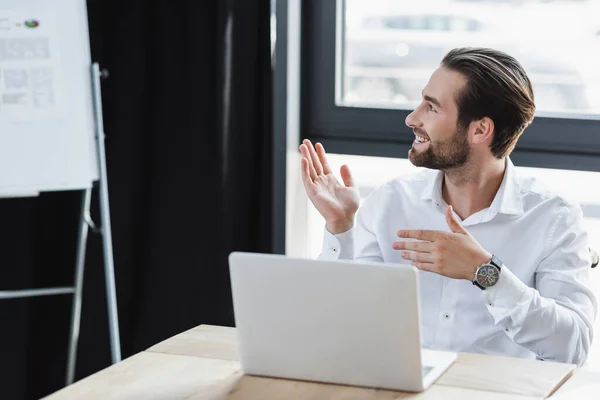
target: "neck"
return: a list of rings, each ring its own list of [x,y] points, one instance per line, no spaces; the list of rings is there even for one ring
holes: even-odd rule
[[[506,160],[494,158],[492,161],[478,162],[473,158],[464,166],[454,169],[444,171],[444,179],[442,187],[442,195],[447,204],[451,205],[460,218],[464,220],[477,212],[489,207],[494,199],[503,179],[506,167]]]

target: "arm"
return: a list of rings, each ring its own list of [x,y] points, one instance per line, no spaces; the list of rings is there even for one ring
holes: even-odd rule
[[[597,307],[596,299],[589,286],[589,278],[590,262],[586,235],[582,225],[582,212],[579,206],[566,208],[558,218],[549,233],[546,256],[538,267],[536,274],[536,289],[529,287],[519,280],[510,270],[510,266],[503,266],[498,283],[494,286],[483,291],[482,295],[496,324],[503,327],[507,335],[517,343],[530,350],[545,360],[573,363],[581,365],[586,361],[593,336],[593,322],[595,318]]]
[[[375,213],[377,200],[380,190],[377,190],[369,197],[358,211],[354,227],[342,233],[334,235],[326,228],[324,235],[322,251],[318,258],[328,260],[348,260],[367,261],[384,262],[377,238],[372,227],[376,219]]]
[[[583,364],[587,357],[593,335],[593,323],[597,308],[596,298],[589,287],[589,270],[591,265],[587,245],[587,236],[582,225],[582,212],[579,206],[564,207],[554,220],[545,244],[545,256],[536,270],[536,288],[530,288],[512,273],[509,266],[503,266],[497,283],[483,291],[481,295],[496,324],[503,327],[507,335],[518,344],[530,350],[544,360]],[[417,268],[436,273],[450,278],[472,280],[477,266],[489,261],[492,257],[455,218],[452,208],[448,206],[446,220],[452,232],[417,230],[399,231],[399,237],[404,238],[419,239],[420,243],[400,241],[393,243],[394,249],[405,250],[401,257],[412,260]]]
[[[354,183],[348,166],[344,165],[340,169],[343,185],[335,177],[328,163],[326,154],[322,145],[318,143],[315,147],[309,140],[304,140],[300,148],[303,157],[301,161],[303,183],[308,197],[317,210],[326,221],[326,226],[322,252],[318,258],[334,260],[339,259],[354,259],[354,219],[359,207],[360,197],[358,189]]]

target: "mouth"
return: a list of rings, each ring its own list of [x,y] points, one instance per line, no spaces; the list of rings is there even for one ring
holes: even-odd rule
[[[429,138],[419,134],[415,133],[415,139],[413,143],[413,145],[421,145],[430,142],[430,140]]]

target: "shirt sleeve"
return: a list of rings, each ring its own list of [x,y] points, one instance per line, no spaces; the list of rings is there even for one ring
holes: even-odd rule
[[[377,206],[379,201],[381,188],[368,197],[358,211],[354,227],[346,232],[334,235],[325,229],[322,252],[317,259],[330,260],[349,260],[364,261],[383,262],[383,258],[374,228],[378,219],[377,210],[381,208]]]
[[[593,323],[597,310],[597,300],[590,288],[589,274],[591,263],[589,253],[587,235],[583,227],[583,216],[580,206],[571,206],[563,209],[550,230],[547,243],[546,256],[537,268],[535,276],[535,288],[529,287],[510,271],[510,266],[502,266],[500,277],[496,285],[482,291],[482,296],[496,324],[502,326],[508,336],[518,344],[530,350],[544,360],[571,363],[581,365],[586,361],[593,337]]]
[[[354,260],[354,228],[351,229],[343,233],[334,235],[326,229],[324,230],[323,247],[322,251],[318,258],[318,259],[329,260]]]

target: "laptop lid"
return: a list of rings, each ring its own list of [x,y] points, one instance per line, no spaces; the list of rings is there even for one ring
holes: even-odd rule
[[[247,374],[414,391],[422,390],[418,274],[414,266],[299,259],[284,256],[247,253],[232,253],[229,258],[235,318],[238,335],[242,368]]]

